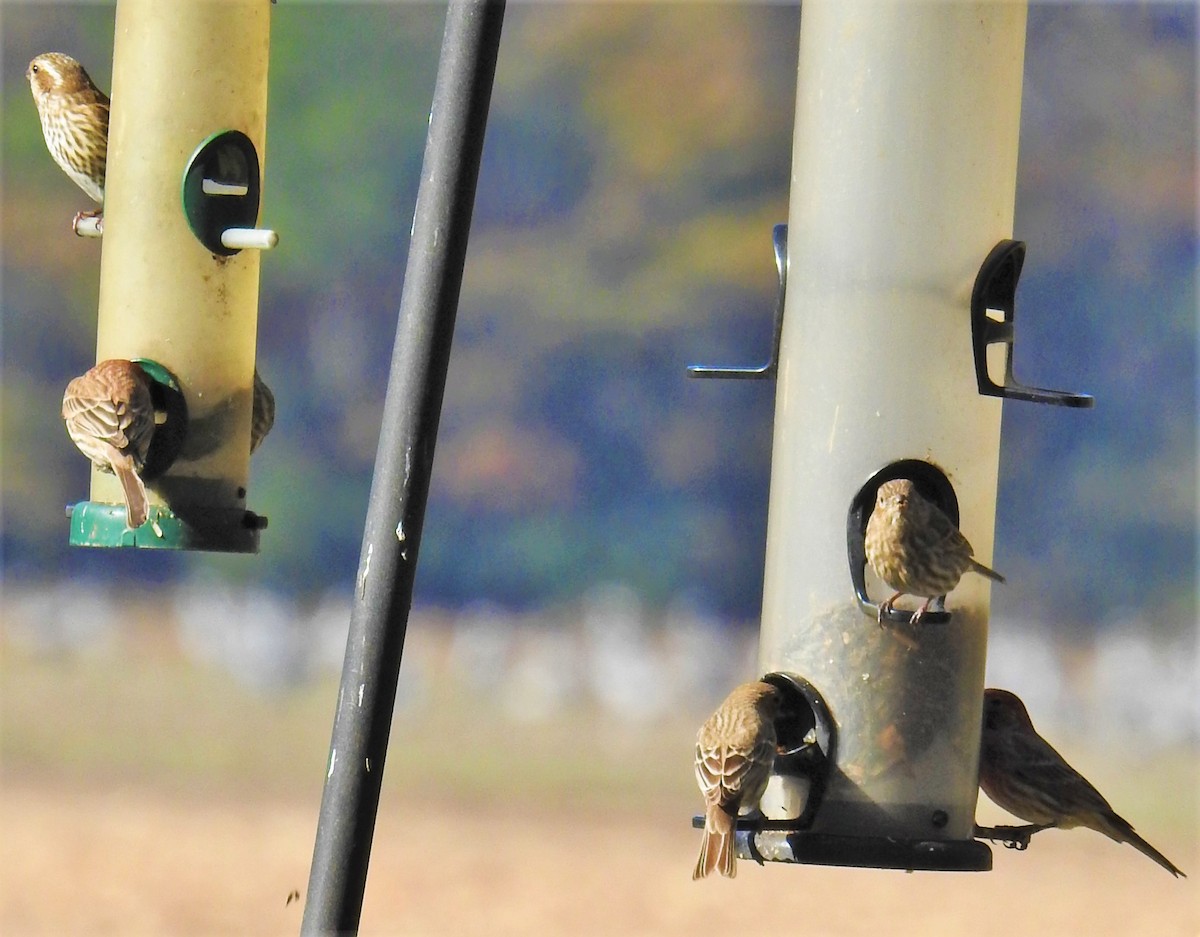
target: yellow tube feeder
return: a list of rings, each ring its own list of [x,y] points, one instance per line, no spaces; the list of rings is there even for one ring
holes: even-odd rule
[[[275,245],[274,232],[257,230],[265,139],[270,13],[270,0],[119,0],[116,11],[113,84],[99,300],[97,357],[138,359],[154,381],[159,422],[143,474],[151,501],[148,523],[135,530],[126,529],[120,487],[112,476],[92,471],[91,501],[73,506],[70,543],[80,545],[255,552],[265,520],[247,509],[251,411],[256,342],[260,249]]]
[[[779,832],[758,834],[757,847],[767,858],[827,864],[962,870],[990,868],[990,851],[973,837],[990,582],[967,574],[945,603],[914,625],[900,607],[877,623],[877,605],[893,593],[862,565],[862,535],[880,483],[905,476],[958,523],[985,565],[992,559],[1002,401],[978,392],[971,328],[972,289],[980,266],[996,243],[1012,236],[1026,13],[1025,3],[807,0],[802,10],[785,309],[780,346],[759,666],[784,688],[798,723],[762,807]]]

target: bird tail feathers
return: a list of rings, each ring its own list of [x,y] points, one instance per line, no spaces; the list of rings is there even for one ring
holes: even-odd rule
[[[127,512],[127,525],[131,528],[141,527],[148,518],[148,501],[143,481],[134,469],[130,459],[126,457],[112,459],[113,470],[123,489]]]
[[[732,878],[736,877],[735,832],[735,816],[729,814],[718,805],[713,805],[706,811],[706,819],[699,858],[693,874],[693,880],[703,878],[716,869],[725,877]]]
[[[1138,834],[1128,822],[1115,813],[1110,816],[1104,818],[1104,831],[1115,840],[1128,843],[1176,877],[1187,877],[1184,873],[1162,854]]]
[[[970,562],[972,570],[994,581],[1001,583],[1006,583],[1005,577],[995,571],[971,558]]]

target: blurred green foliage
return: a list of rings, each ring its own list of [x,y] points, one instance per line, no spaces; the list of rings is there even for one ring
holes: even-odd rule
[[[625,580],[656,603],[682,591],[735,616],[755,616],[761,588],[773,388],[686,381],[684,364],[759,361],[766,355],[775,290],[770,226],[786,219],[799,9],[785,4],[510,4],[494,92],[417,589],[419,598],[453,604],[484,596],[522,607],[576,595],[596,581]],[[278,424],[254,462],[250,506],[272,518],[258,558],[153,555],[67,549],[62,506],[85,496],[86,471],[57,419],[60,388],[92,361],[100,245],[71,237],[67,222],[84,200],[47,157],[22,71],[33,54],[55,48],[75,54],[109,88],[113,5],[2,4],[3,22],[3,298],[3,572],[32,580],[69,572],[168,580],[202,567],[297,593],[353,580],[445,11],[436,4],[284,3],[274,9],[263,222],[281,232],[281,247],[263,260],[259,362],[279,401]],[[1190,5],[1051,5],[1030,8],[1016,235],[1031,244],[1022,290],[1018,371],[1026,381],[1096,393],[1100,404],[1091,413],[1006,405],[996,564],[1023,588],[996,593],[997,607],[1080,628],[1102,623],[1118,611],[1145,609],[1164,628],[1195,622],[1196,516],[1196,9]]]

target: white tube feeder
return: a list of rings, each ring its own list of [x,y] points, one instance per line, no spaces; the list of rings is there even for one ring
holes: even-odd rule
[[[112,476],[92,471],[91,500],[71,507],[71,544],[255,552],[265,520],[247,509],[252,390],[255,367],[260,250],[275,246],[275,232],[257,229],[266,123],[270,3],[264,0],[119,0],[116,11],[112,102],[103,224],[78,233],[103,236],[98,321],[97,357],[138,359],[153,379],[159,419],[143,475],[151,501],[150,518],[138,530],[127,529],[120,488]]]
[[[759,834],[758,846],[773,859],[908,868],[990,869],[991,851],[973,838],[989,594],[987,581],[968,575],[953,592],[946,613],[927,615],[920,624],[876,621],[876,608],[861,605],[846,565],[862,567],[855,553],[879,482],[903,474],[941,495],[983,562],[991,560],[1002,403],[977,391],[969,305],[976,274],[994,244],[1012,235],[1026,15],[1025,3],[854,2],[807,0],[802,13],[789,229],[787,294],[780,348],[760,653],[762,670],[800,676],[804,690],[828,710],[827,740],[819,767],[804,763],[788,777],[786,758],[763,809],[775,820],[803,820],[804,830]],[[881,603],[893,590],[867,579],[867,594]]]
[[[867,570],[863,536],[881,484],[904,477],[960,527],[985,565],[992,557],[1002,397],[1085,408],[1091,397],[1019,384],[1013,374],[1015,295],[1025,249],[1012,236],[1026,14],[1025,3],[806,0],[802,14],[789,225],[773,232],[781,285],[773,352],[765,365],[733,368],[691,367],[692,377],[778,379],[759,661],[765,680],[781,687],[785,703],[776,724],[779,749],[759,818],[738,820],[737,852],[745,859],[947,871],[991,869],[991,849],[975,838],[979,743],[990,592],[987,578],[968,575],[916,622],[911,609],[886,608],[894,590]],[[1021,849],[1029,842],[1018,827],[985,831]]]
[[[907,0],[805,0],[802,13],[789,226],[775,229],[776,258],[783,257],[778,347],[766,365],[753,368],[691,368],[694,377],[778,377],[759,663],[766,679],[784,689],[785,709],[777,723],[780,749],[759,819],[738,821],[738,853],[755,859],[911,869],[984,870],[991,867],[991,849],[974,838],[980,726],[990,593],[987,579],[969,575],[914,625],[911,610],[879,608],[894,592],[866,568],[863,538],[879,485],[892,478],[909,478],[961,528],[985,565],[992,555],[1002,396],[1086,406],[1091,399],[1016,385],[1011,370],[1015,288],[1024,248],[1012,237],[1026,15],[1024,2],[936,3]]]

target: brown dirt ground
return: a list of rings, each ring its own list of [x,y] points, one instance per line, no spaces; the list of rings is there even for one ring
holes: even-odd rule
[[[992,873],[918,873],[742,863],[737,880],[690,881],[699,841],[689,822],[699,800],[691,774],[691,739],[705,712],[685,712],[662,724],[635,726],[608,721],[578,706],[547,723],[521,725],[502,718],[491,700],[482,700],[440,678],[424,705],[396,713],[362,921],[363,935],[730,935],[750,929],[833,937],[1054,935],[1058,937],[1197,937],[1200,933],[1200,864],[1197,810],[1200,764],[1195,751],[1157,754],[1088,750],[1063,739],[1063,750],[1151,841],[1194,877],[1176,880],[1134,851],[1088,831],[1043,832],[1024,854],[995,847]],[[91,655],[33,654],[0,640],[0,933],[3,937],[121,935],[281,935],[298,933],[303,903],[286,901],[290,892],[306,888],[336,685],[329,679],[279,695],[251,692],[223,673],[187,663],[164,632],[153,631]],[[980,822],[1007,822],[1003,813],[981,800]]]
[[[760,869],[743,862],[737,880],[690,881],[697,836],[679,816],[597,812],[578,815],[532,807],[409,804],[385,798],[377,829],[362,923],[362,934],[458,935],[463,934],[732,934],[756,918],[760,927],[812,935],[1004,935],[1028,934],[1193,937],[1200,933],[1200,867],[1189,835],[1156,843],[1196,878],[1175,880],[1131,850],[1085,831],[1044,833],[1023,855],[995,848],[995,871],[981,874],[916,873],[772,865]],[[7,782],[0,808],[3,861],[0,930],[4,935],[296,934],[301,922],[302,902],[287,903],[288,892],[305,890],[317,804],[285,799],[214,799],[153,789],[54,789],[27,782]]]

